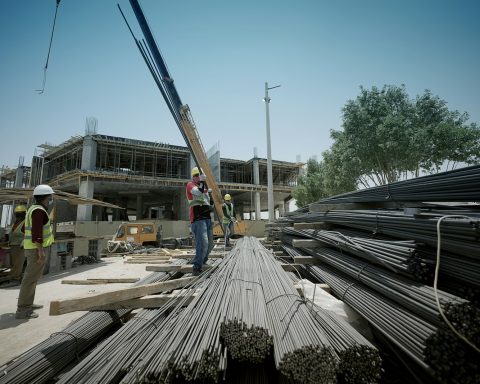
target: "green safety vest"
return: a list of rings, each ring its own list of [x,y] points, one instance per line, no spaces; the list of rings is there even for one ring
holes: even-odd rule
[[[24,233],[22,232],[22,228],[25,221],[26,220],[22,220],[15,229],[9,235],[9,245],[12,246],[22,246],[22,244],[24,240]]]
[[[43,206],[35,204],[28,209],[26,216],[25,226],[24,249],[37,249],[37,244],[32,242],[32,214],[35,209],[40,209],[44,211],[48,217],[48,213]],[[50,218],[47,223],[43,227],[42,231],[43,237],[43,241],[42,245],[44,248],[49,246],[54,242],[54,238]]]
[[[225,215],[224,214],[223,221],[222,219],[223,224],[228,224],[234,219],[233,216],[233,211],[234,209],[233,204],[227,205],[229,204],[224,203],[226,210],[229,217],[230,215],[231,219]]]

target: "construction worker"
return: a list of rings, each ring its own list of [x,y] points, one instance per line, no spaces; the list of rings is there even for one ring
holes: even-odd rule
[[[48,213],[48,208],[53,202],[53,189],[47,185],[38,185],[33,192],[33,196],[36,202],[26,211],[24,246],[27,263],[20,289],[17,307],[17,311],[15,317],[18,319],[26,319],[39,317],[33,310],[42,308],[44,306],[34,304],[34,300],[37,283],[43,272],[46,261],[48,249],[54,241],[52,226],[50,220]]]
[[[25,228],[25,218],[27,209],[25,205],[17,205],[14,211],[15,217],[15,221],[8,235],[8,239],[10,251],[10,261],[11,265],[10,278],[13,284],[19,285],[22,277],[23,267],[25,260],[25,256],[23,247]]]
[[[230,246],[230,240],[234,234],[234,224],[236,221],[236,214],[234,206],[231,200],[231,194],[225,194],[224,198],[224,202],[222,206],[223,216],[223,222],[222,220],[225,236],[226,246]]]
[[[193,261],[193,275],[198,276],[202,271],[203,265],[207,262],[209,254],[213,248],[213,233],[212,228],[211,213],[213,209],[213,202],[207,186],[205,182],[206,177],[196,166],[191,170],[192,181],[188,182],[186,188],[186,193],[189,205],[191,229],[195,239],[196,251]]]

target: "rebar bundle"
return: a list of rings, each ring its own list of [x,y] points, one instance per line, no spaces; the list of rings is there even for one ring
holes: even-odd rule
[[[411,276],[420,281],[432,280],[433,272],[433,260],[421,256],[414,241],[406,241],[384,240],[365,238],[357,236],[349,236],[340,231],[314,230],[310,229],[300,230],[296,230],[288,227],[281,230],[286,234],[292,236],[297,236],[314,239],[335,248],[344,251],[375,264],[380,265],[390,270]],[[287,243],[291,244],[290,238]]]
[[[224,296],[224,311],[220,328],[220,333],[223,341],[232,358],[241,362],[261,363],[270,354],[273,343],[273,336],[269,333],[265,300],[261,280],[259,260],[253,256],[254,249],[243,246],[241,241],[230,253],[231,260],[226,267],[224,277],[228,279]]]
[[[415,240],[436,247],[437,243],[437,221],[443,215],[437,214],[418,217],[404,215],[403,212],[397,211],[363,210],[354,211],[344,210],[345,211],[311,212],[290,217],[287,221],[310,222],[316,222],[320,221],[376,233],[384,234],[400,239]],[[471,219],[452,219],[443,222],[441,227],[442,241],[442,249],[465,257],[478,259],[480,255],[480,221],[478,214],[470,213]]]
[[[272,254],[265,249],[256,238],[245,238],[238,246],[247,246],[252,249],[254,256],[258,259],[261,277],[261,283],[264,291],[270,328],[273,334],[275,363],[280,372],[292,381],[302,383],[333,383],[336,379],[337,357],[323,331],[316,323],[307,307],[294,288],[288,276],[274,259]]]
[[[349,324],[333,313],[314,305],[312,307],[315,318],[319,323],[340,359],[337,374],[341,382],[346,383],[375,383],[380,381],[382,369],[382,361],[378,350],[364,337]]]
[[[319,204],[333,204],[367,202],[382,202],[389,201],[412,202],[476,202],[480,201],[480,166],[472,166],[440,173],[392,183],[380,186],[347,193],[331,197],[318,201]]]
[[[437,331],[438,328],[385,297],[326,266],[319,267],[315,266],[307,266],[306,269],[319,280],[327,283],[334,294],[354,309],[366,319],[388,339],[419,365],[429,371],[430,367],[425,362],[424,351],[427,339]]]
[[[439,330],[426,341],[425,360],[428,364],[435,368],[434,375],[442,383],[469,384],[480,383],[480,368],[478,363],[480,358],[480,354],[471,347],[467,345],[446,326],[442,326]],[[446,305],[445,313],[456,329],[476,346],[480,346],[480,310],[477,308],[473,308],[467,304],[459,305]]]
[[[467,343],[456,335],[443,323],[437,326],[421,318],[408,309],[395,303],[388,298],[356,282],[326,266],[307,266],[308,270],[323,281],[327,282],[337,296],[341,298],[370,322],[374,327],[418,364],[442,382],[469,383],[478,382],[480,371],[478,367],[479,354]],[[451,303],[444,304],[444,310],[456,329],[472,343],[478,346],[480,342],[480,311],[466,302],[460,303]]]
[[[386,271],[381,268],[364,262],[355,258],[333,249],[323,248],[316,249],[303,249],[309,254],[331,266],[337,270],[362,283],[406,308],[412,312],[433,324],[439,326],[442,322],[439,318],[439,314],[435,298],[435,294],[433,288],[420,283],[413,283],[408,279],[394,273]],[[467,301],[458,297],[439,290],[437,291],[441,305],[452,303],[457,304],[464,303]]]

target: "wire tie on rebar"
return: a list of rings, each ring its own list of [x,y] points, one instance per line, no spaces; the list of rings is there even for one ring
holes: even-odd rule
[[[260,286],[263,290],[263,285],[259,282],[253,281],[237,278],[232,278],[227,281],[228,284],[233,281],[239,281],[243,282],[256,284],[260,285]]]
[[[357,274],[357,278],[360,282],[360,276],[361,274],[367,266],[367,264],[363,264],[363,265],[359,270]]]
[[[344,301],[344,298],[350,288],[354,285],[356,284],[354,283],[349,284],[348,286],[342,295],[341,301]]]
[[[69,332],[61,331],[57,332],[55,332],[50,335],[50,337],[52,337],[56,335],[65,335],[69,336],[73,338],[75,342],[75,354],[77,361],[80,361],[79,354],[79,341],[77,337],[73,334]]]
[[[284,293],[286,294],[281,294],[276,296],[269,300],[265,302],[266,305],[275,300],[281,297],[290,296],[295,296],[298,300],[298,294],[288,293]]]

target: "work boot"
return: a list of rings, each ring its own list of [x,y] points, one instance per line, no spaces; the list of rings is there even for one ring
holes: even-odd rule
[[[32,310],[26,311],[18,311],[18,309],[14,317],[17,319],[26,319],[37,318],[40,316]]]
[[[194,268],[192,274],[194,276],[198,276],[203,272],[201,271],[203,270]]]

